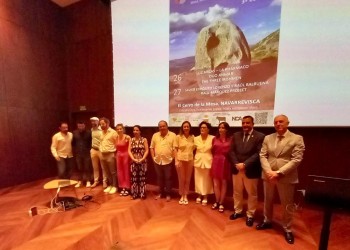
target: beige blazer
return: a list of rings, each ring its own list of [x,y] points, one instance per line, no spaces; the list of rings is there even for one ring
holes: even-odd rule
[[[277,137],[278,133],[274,133],[266,136],[263,142],[262,148],[260,152],[260,160],[263,170],[262,174],[262,178],[265,179],[265,173],[272,170],[275,171],[279,170],[284,175],[279,180],[279,182],[284,183],[298,183],[298,175],[297,168],[301,162],[303,158],[303,154],[305,150],[304,140],[302,136],[295,134],[287,130],[279,146],[276,148]]]
[[[207,139],[203,142],[200,135],[194,138],[194,143],[196,150],[194,161],[194,167],[201,168],[210,169],[212,164],[212,160],[213,158],[211,150],[212,148],[212,143],[214,136],[210,135],[208,135]]]

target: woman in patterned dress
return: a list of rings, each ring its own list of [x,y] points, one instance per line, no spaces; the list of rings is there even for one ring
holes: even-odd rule
[[[118,136],[117,134],[116,144],[117,154],[116,152],[117,169],[118,185],[120,189],[122,189],[120,193],[121,196],[127,196],[130,189],[130,158],[128,152],[129,145],[131,138],[129,135],[124,134],[124,128],[123,124],[117,124],[116,129]]]
[[[211,177],[213,178],[215,198],[216,198],[216,202],[213,204],[212,209],[217,209],[221,212],[224,212],[224,208],[223,203],[226,195],[227,185],[227,181],[231,178],[231,174],[230,167],[227,155],[230,149],[232,139],[229,135],[229,131],[230,127],[227,122],[221,122],[218,127],[218,133],[213,140],[213,144],[212,149],[213,158],[211,170]]]
[[[131,199],[135,199],[139,197],[145,200],[146,196],[146,180],[147,162],[146,160],[149,152],[149,148],[148,144],[147,139],[141,136],[141,128],[138,124],[133,127],[133,132],[134,136],[131,140],[129,146],[129,155],[132,161],[131,166]]]

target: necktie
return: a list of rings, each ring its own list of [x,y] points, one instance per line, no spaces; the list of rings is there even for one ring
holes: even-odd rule
[[[284,136],[280,135],[277,136],[276,151],[279,152],[280,152],[282,148],[281,149],[282,140]]]
[[[244,139],[243,142],[246,143],[247,142],[249,137],[249,133],[247,133],[244,135]]]

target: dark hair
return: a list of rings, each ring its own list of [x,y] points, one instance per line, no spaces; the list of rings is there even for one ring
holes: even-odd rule
[[[199,129],[204,123],[210,131],[211,127],[212,128],[210,123],[209,123],[206,121],[202,121],[199,125]]]
[[[228,123],[226,122],[220,122],[218,126],[218,129],[216,137],[219,138],[220,134],[219,133],[219,129],[220,125],[224,125],[224,127],[226,130],[226,138],[230,137],[230,127]]]
[[[125,132],[125,128],[123,124],[121,123],[120,123],[116,125],[116,130],[117,128],[117,127],[121,127],[124,134]]]
[[[79,124],[85,124],[85,122],[80,120],[75,123]]]
[[[133,129],[136,127],[140,130],[141,133],[141,126],[139,125],[135,125],[134,124]]]
[[[104,117],[103,117],[99,119],[101,120],[99,121],[103,121],[107,124],[110,124],[110,122],[108,118]]]
[[[165,123],[168,128],[168,123],[164,120],[160,120],[158,123],[158,127],[160,123],[163,122]]]
[[[64,121],[61,121],[59,127],[63,126],[61,125],[63,124],[67,124],[68,126],[68,122]]]
[[[252,116],[248,115],[249,116],[245,116],[241,119],[244,120],[242,119],[247,119],[247,118],[251,119],[251,120],[254,125],[254,118]]]
[[[181,135],[185,134],[183,132],[183,127],[187,122],[188,126],[189,124],[190,130],[189,132],[191,136],[191,129],[192,127],[190,122],[188,121],[184,121],[181,125],[179,133]]]

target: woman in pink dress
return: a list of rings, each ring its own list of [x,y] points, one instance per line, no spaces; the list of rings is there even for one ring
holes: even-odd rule
[[[118,136],[117,135],[116,146],[117,151],[116,153],[117,169],[118,185],[121,190],[120,194],[121,196],[125,196],[129,195],[130,185],[130,159],[128,151],[129,145],[131,139],[129,135],[124,134],[124,128],[123,124],[117,124],[116,129]]]
[[[223,203],[226,195],[227,185],[227,181],[231,178],[230,167],[227,155],[230,149],[232,138],[228,135],[230,127],[227,122],[221,122],[218,127],[218,133],[213,140],[212,146],[212,150],[213,158],[211,169],[211,177],[213,178],[215,198],[216,198],[216,202],[213,204],[212,209],[217,209],[218,207],[219,212],[224,212],[224,208]]]

